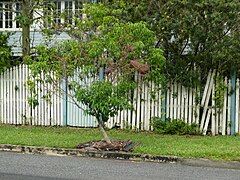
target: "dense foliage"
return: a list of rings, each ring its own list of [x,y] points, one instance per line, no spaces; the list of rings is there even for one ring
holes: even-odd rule
[[[112,8],[122,9],[121,19],[127,21],[136,22],[143,21],[147,23],[149,28],[155,32],[157,36],[157,41],[156,46],[160,47],[164,50],[164,54],[167,60],[167,65],[165,71],[165,73],[169,79],[180,81],[188,85],[192,85],[197,84],[200,73],[203,80],[204,79],[208,71],[213,68],[217,70],[220,74],[229,75],[229,71],[233,65],[239,69],[240,65],[239,61],[240,55],[239,51],[240,47],[240,1],[236,0],[204,0],[200,1],[184,0],[134,0],[130,1],[122,0],[113,1],[103,1]],[[200,69],[200,71],[196,71],[195,69]]]
[[[156,117],[151,119],[153,127],[155,132],[161,134],[166,134],[189,135],[199,135],[200,133],[198,125],[193,123],[190,125],[182,120],[177,119],[169,120],[163,120],[160,118]]]
[[[0,48],[0,73],[7,68],[10,67],[11,63],[12,54],[11,51],[11,47],[7,45],[9,34],[4,33],[0,33],[0,45],[1,43]]]

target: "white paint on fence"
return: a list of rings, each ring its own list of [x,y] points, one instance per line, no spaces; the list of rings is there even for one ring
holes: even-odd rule
[[[215,102],[215,95],[216,97],[215,90],[215,84],[213,81],[212,94],[212,119],[211,123],[212,121],[211,126],[212,135],[216,135],[216,115],[217,111],[216,113]]]
[[[207,103],[205,103],[208,90],[211,77],[212,74],[211,69],[207,77],[206,85],[204,89],[203,95],[201,103],[201,106],[205,106],[203,105]]]
[[[27,86],[27,82],[30,74],[30,72],[26,65],[20,65],[9,69],[0,75],[0,116],[1,122],[7,124],[24,124],[41,125],[46,126],[50,125],[50,122],[58,122],[51,125],[63,125],[59,120],[61,116],[61,112],[56,109],[57,106],[61,108],[61,101],[58,96],[58,98],[53,100],[51,104],[44,101],[42,97],[46,92],[42,85],[38,83],[35,90],[40,94],[36,97],[40,104],[34,108],[29,105],[28,100],[31,96],[31,94]],[[55,110],[55,114],[49,115],[48,109],[55,108]]]
[[[205,96],[205,100],[203,105],[204,105],[203,107],[203,109],[204,107],[202,116],[201,121],[200,128],[201,132],[203,130],[206,118],[208,106],[210,98],[212,92],[213,84],[215,73],[215,71],[212,72],[214,73],[209,72],[210,75],[209,76],[211,77],[208,85],[207,83],[204,90],[204,94],[205,92],[206,94],[202,96]]]
[[[223,115],[222,119],[223,117],[222,124],[222,135],[226,135],[226,129],[227,115],[227,103],[228,99],[227,90],[224,92],[224,96],[223,111]],[[224,84],[227,88],[227,77],[225,77]]]
[[[231,92],[232,94],[231,89],[231,80],[229,80],[228,83],[228,100],[227,104],[228,102],[227,108],[228,112],[227,110],[227,135],[230,135],[230,118],[231,104]]]
[[[181,119],[181,94],[182,90],[181,89],[181,85],[179,84],[177,84],[177,119]]]
[[[239,133],[239,79],[237,79],[236,86],[236,114],[235,129],[235,133]]]
[[[208,109],[207,111],[207,115],[205,124],[203,130],[203,135],[206,135],[208,126],[209,124],[210,118],[212,111],[212,109]]]
[[[166,89],[166,92],[151,82],[147,83],[142,83],[142,77],[136,73],[135,80],[139,82],[138,86],[133,92],[129,92],[129,98],[133,106],[134,110],[125,110],[118,113],[115,117],[111,117],[107,125],[111,129],[114,125],[119,125],[123,128],[129,128],[137,130],[152,130],[151,119],[154,117],[176,119],[180,119],[190,124],[194,123],[199,124],[203,134],[212,133],[213,135],[219,133],[223,135],[230,134],[230,125],[231,83],[226,77],[224,82],[228,89],[224,94],[224,100],[222,109],[215,108],[215,85],[214,81],[215,71],[208,73],[206,85],[204,89],[202,98],[200,104],[195,104],[200,96],[200,88],[187,88],[176,82],[171,82]],[[48,126],[51,125],[63,125],[63,94],[59,92],[50,95],[50,101],[45,101],[43,97],[48,93],[54,91],[55,87],[49,84],[44,84],[38,83],[35,89],[38,93],[37,99],[39,103],[35,108],[28,103],[29,98],[33,96],[26,85],[31,72],[26,65],[20,65],[9,69],[0,75],[0,122],[6,124],[24,124]],[[78,108],[73,102],[69,100],[68,105],[68,121],[67,125],[82,127],[96,127],[97,125],[95,118],[85,114],[83,110]],[[236,88],[236,117],[235,132],[239,133],[240,129],[239,104],[240,89],[239,88],[239,79],[237,79]],[[75,76],[71,80],[78,81],[78,76],[79,70],[77,70]],[[84,79],[88,83],[92,82],[96,79]],[[86,108],[83,104],[79,105]],[[201,122],[200,119],[200,111],[201,113]],[[163,97],[165,100],[161,101]]]
[[[193,102],[192,104],[193,98],[192,89],[189,89],[189,108],[188,106],[189,111],[188,122],[190,124],[192,124],[192,116]]]

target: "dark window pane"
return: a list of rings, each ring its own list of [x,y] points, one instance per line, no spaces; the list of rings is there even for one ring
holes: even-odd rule
[[[73,12],[73,6],[72,1],[65,1],[65,22],[71,24],[72,24]]]
[[[3,12],[4,11],[0,10],[0,28],[3,28]],[[2,2],[1,4],[0,2],[0,8],[4,7],[3,6]]]
[[[21,8],[21,4],[20,3],[16,3],[16,20],[17,18],[16,23],[16,28],[20,28],[20,24],[18,18],[20,15]]]
[[[5,28],[12,28],[13,26],[13,15],[12,14],[13,12],[5,10]],[[6,3],[5,6],[6,9],[12,9],[12,4],[10,3]]]

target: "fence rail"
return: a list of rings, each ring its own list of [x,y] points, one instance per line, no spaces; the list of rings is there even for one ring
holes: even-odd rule
[[[236,89],[232,89],[231,82],[226,76],[223,83],[227,88],[224,94],[223,105],[220,109],[216,107],[216,84],[215,79],[216,74],[214,70],[208,74],[206,84],[202,93],[199,88],[187,88],[175,82],[168,84],[166,91],[160,90],[154,93],[155,86],[153,83],[141,84],[134,90],[132,100],[134,110],[126,110],[119,112],[117,116],[111,118],[107,123],[108,128],[118,125],[122,128],[129,128],[139,130],[152,130],[150,119],[153,117],[159,117],[165,119],[180,119],[190,124],[194,123],[199,124],[200,128],[204,134],[210,133],[214,135],[220,134],[227,135],[240,132],[239,99],[239,79],[236,80]],[[87,115],[80,109],[70,102],[66,103],[62,93],[52,94],[50,101],[44,100],[43,95],[47,93],[47,89],[41,84],[37,84],[36,89],[38,96],[39,105],[35,107],[30,106],[28,102],[32,95],[26,85],[31,72],[26,65],[20,65],[9,69],[0,75],[0,122],[6,124],[24,124],[50,126],[56,125],[59,126],[67,125],[81,127],[96,127],[97,125],[94,117]],[[234,98],[232,98],[233,90],[236,96],[235,100],[236,107],[230,107]],[[231,122],[231,113],[234,113],[235,120]],[[136,76],[136,81],[141,81],[141,76]],[[234,132],[230,129],[234,124]],[[68,118],[65,123],[64,117]],[[48,89],[54,88],[49,86]],[[72,77],[76,79],[78,77]],[[154,96],[156,98],[150,98]]]

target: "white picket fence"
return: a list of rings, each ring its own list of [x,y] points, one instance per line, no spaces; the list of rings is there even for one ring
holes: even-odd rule
[[[222,108],[216,108],[215,101],[215,71],[212,72],[209,72],[206,84],[204,88],[204,92],[201,93],[199,89],[195,88],[187,88],[177,83],[169,83],[166,95],[162,94],[161,90],[155,94],[156,99],[151,99],[150,95],[155,84],[140,85],[142,86],[134,90],[134,100],[133,102],[135,111],[129,111],[129,110],[120,112],[118,116],[110,119],[108,126],[111,127],[117,124],[121,126],[121,128],[129,128],[143,130],[152,130],[150,119],[156,117],[174,119],[180,119],[190,124],[194,123],[199,125],[203,134],[206,135],[208,130],[213,135],[221,134],[224,135],[230,135],[231,124],[230,117],[231,97],[232,91],[231,82],[226,76],[224,83],[227,88],[224,94],[224,98],[223,100],[224,104]],[[236,100],[235,113],[235,128],[233,134],[240,133],[239,95],[240,91],[239,84],[239,78],[236,81]],[[164,98],[166,98],[165,109],[163,108]],[[196,103],[199,101],[198,97],[202,97],[200,103]]]
[[[197,89],[190,88],[186,88],[177,83],[170,83],[167,88],[167,91],[161,90],[162,88],[159,88],[160,90],[154,93],[155,86],[152,82],[147,84],[140,84],[137,89],[134,90],[134,94],[133,101],[134,111],[126,110],[119,112],[118,116],[110,119],[107,126],[111,127],[116,124],[121,126],[121,128],[129,128],[139,130],[152,130],[151,121],[152,117],[158,117],[164,119],[180,119],[190,124],[193,123],[199,124],[199,120],[200,106],[195,104],[196,98]],[[140,78],[137,79],[140,80]]]
[[[36,90],[38,95],[37,100],[38,98],[39,105],[34,108],[29,105],[28,100],[31,96],[31,92],[29,90],[26,85],[29,77],[30,71],[26,65],[20,65],[9,69],[0,75],[0,122],[6,124],[19,124],[42,125],[46,126],[51,125],[63,125],[61,110],[62,112],[62,101],[59,94],[54,94],[51,98],[50,102],[45,101],[42,96],[47,93],[47,89],[40,84],[36,85]]]
[[[137,130],[153,130],[150,121],[152,117],[158,117],[168,119],[180,119],[190,124],[193,123],[199,124],[200,128],[204,134],[211,132],[214,136],[215,134],[230,135],[230,124],[231,89],[231,82],[226,77],[224,83],[228,88],[224,95],[224,105],[222,109],[215,108],[215,101],[214,97],[215,91],[215,82],[214,80],[215,72],[210,72],[207,79],[206,85],[202,94],[198,88],[187,88],[175,82],[170,83],[167,87],[167,91],[160,90],[153,93],[155,86],[151,81],[147,84],[141,83],[134,91],[132,101],[134,110],[126,110],[122,111],[116,116],[110,119],[107,125],[110,129],[118,124],[121,128],[129,128]],[[62,94],[53,94],[50,101],[46,101],[41,97],[54,87],[45,87],[41,84],[36,85],[36,89],[38,96],[39,105],[34,108],[29,105],[28,100],[31,94],[26,85],[27,81],[29,77],[30,71],[26,65],[21,65],[9,69],[0,75],[0,122],[6,124],[19,124],[42,125],[47,126],[52,125],[56,125],[60,126],[65,125],[63,117],[64,100]],[[97,127],[94,117],[88,116],[81,110],[69,101],[67,115],[68,121],[66,125],[81,127]],[[235,133],[240,133],[239,101],[239,79],[237,79],[236,92],[236,110]],[[141,77],[136,75],[136,81],[141,81]],[[199,97],[202,97],[200,103],[196,103]],[[156,98],[151,98],[153,96]]]

